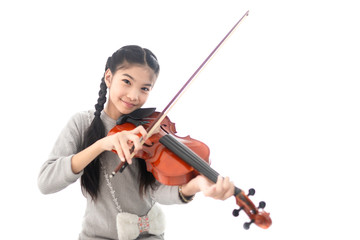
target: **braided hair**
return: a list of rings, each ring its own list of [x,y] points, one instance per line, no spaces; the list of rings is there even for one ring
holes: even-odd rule
[[[114,74],[117,70],[120,67],[124,64],[139,64],[150,67],[154,72],[158,76],[160,68],[156,57],[150,50],[134,45],[129,45],[121,48],[115,52],[107,60],[105,68],[105,72],[109,69]],[[95,106],[94,118],[85,134],[84,149],[95,143],[98,140],[105,137],[105,128],[100,116],[106,102],[107,87],[103,76],[101,80],[98,100]],[[86,191],[95,201],[99,192],[100,172],[100,161],[98,156],[89,164],[84,169],[83,174],[81,177],[81,183],[82,189]],[[155,179],[152,174],[146,171],[146,165],[144,161],[139,161],[140,165],[140,193],[142,194],[147,187],[154,185]]]

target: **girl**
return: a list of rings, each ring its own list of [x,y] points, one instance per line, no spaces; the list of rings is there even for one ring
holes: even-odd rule
[[[101,80],[99,96],[95,109],[74,115],[60,134],[48,159],[43,165],[39,174],[38,183],[41,192],[47,194],[59,191],[81,178],[81,185],[83,193],[87,200],[87,206],[83,221],[83,228],[78,239],[163,239],[164,225],[164,219],[161,210],[155,203],[168,204],[180,204],[189,202],[197,192],[203,191],[204,195],[223,200],[233,195],[235,186],[226,178],[219,177],[216,185],[200,175],[183,186],[165,186],[156,181],[153,175],[146,171],[145,161],[130,158],[130,149],[133,145],[135,153],[140,150],[141,146],[138,133],[145,138],[147,133],[144,128],[140,126],[130,131],[123,131],[110,136],[105,136],[116,124],[118,118],[130,115],[136,110],[137,114],[141,114],[140,108],[146,101],[154,85],[159,74],[159,65],[156,57],[150,50],[137,46],[125,46],[116,51],[107,61],[104,75]],[[121,174],[117,174],[111,180],[108,175],[118,165],[120,160],[129,162],[129,166]],[[113,149],[117,150],[117,155],[110,151]],[[107,91],[109,100],[106,102]]]

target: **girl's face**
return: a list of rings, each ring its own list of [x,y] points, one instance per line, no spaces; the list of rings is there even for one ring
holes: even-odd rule
[[[107,103],[105,108],[105,112],[113,119],[117,120],[120,116],[124,114],[128,114],[141,107],[146,101],[153,86],[155,82],[157,77],[150,67],[141,65],[130,64],[120,68],[114,73],[112,73],[109,68],[105,73],[105,82],[109,90],[109,99]]]

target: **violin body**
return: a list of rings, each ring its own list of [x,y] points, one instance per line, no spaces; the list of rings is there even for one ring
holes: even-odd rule
[[[176,185],[174,186],[183,185],[200,173],[196,169],[185,162],[162,144],[158,141],[165,135],[170,134],[198,155],[208,164],[210,164],[209,158],[210,150],[207,145],[200,141],[190,138],[190,136],[183,137],[175,136],[176,132],[175,123],[170,121],[169,117],[167,117],[160,123],[160,128],[158,133],[154,134],[146,140],[141,151],[139,151],[134,157],[143,159],[146,161],[147,171],[151,172],[160,183],[167,185]],[[130,131],[137,127],[133,124],[128,122],[120,125],[116,125],[107,135],[111,135],[123,131]],[[159,112],[155,112],[148,117],[141,119],[147,123],[143,125],[145,129],[156,119],[160,113]]]

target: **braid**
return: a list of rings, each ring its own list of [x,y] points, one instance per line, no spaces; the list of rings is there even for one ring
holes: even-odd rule
[[[101,112],[104,108],[104,105],[106,101],[107,87],[104,80],[104,76],[101,80],[99,95],[99,96],[96,106],[95,104],[95,109],[96,109],[95,113],[94,113],[96,117],[100,117]]]
[[[104,108],[104,105],[106,101],[107,86],[105,85],[104,76],[101,80],[99,95],[97,103],[95,106],[95,114],[94,112],[95,117],[86,133],[85,138],[84,145],[84,149],[88,147],[94,143],[101,138],[105,137],[105,128],[103,123],[100,117],[101,113]],[[95,200],[99,191],[100,171],[100,158],[98,155],[91,163],[85,167],[83,174],[81,178],[81,184],[84,190],[89,193],[93,200]]]
[[[104,108],[104,105],[106,101],[107,87],[105,81],[104,76],[103,76],[101,80],[100,86],[100,90],[98,93],[99,97],[95,106],[95,114],[94,112],[95,117],[100,117],[101,112]],[[112,59],[110,56],[107,60],[105,67],[105,71],[109,68],[112,63]],[[106,74],[104,72],[104,75]]]

